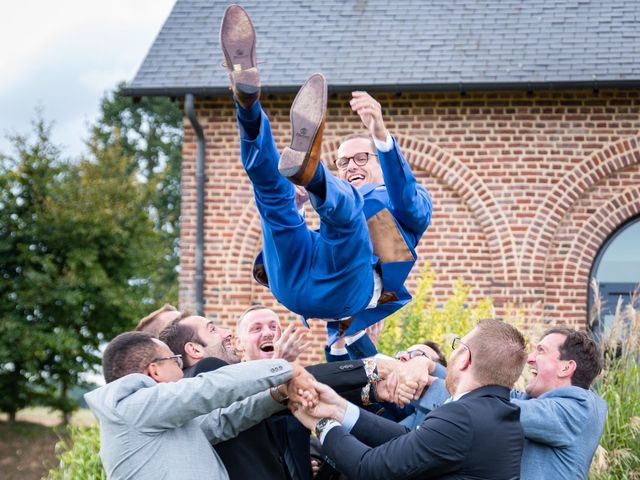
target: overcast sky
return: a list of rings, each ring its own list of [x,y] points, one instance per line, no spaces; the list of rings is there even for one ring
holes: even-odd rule
[[[0,152],[10,153],[10,146],[6,138],[7,133],[28,133],[37,108],[42,107],[45,119],[54,122],[52,140],[61,145],[66,156],[77,156],[83,151],[89,125],[96,119],[101,96],[123,80],[128,81],[132,79],[176,0],[0,0]]]

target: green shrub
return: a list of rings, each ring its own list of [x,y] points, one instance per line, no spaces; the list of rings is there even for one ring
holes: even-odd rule
[[[56,445],[56,455],[59,460],[58,468],[50,470],[47,479],[52,480],[106,480],[107,476],[102,466],[99,454],[100,444],[99,426],[90,427],[70,426],[67,433]]]
[[[494,318],[492,299],[484,298],[473,304],[469,304],[469,295],[471,287],[464,284],[460,278],[457,282],[454,293],[450,298],[440,305],[433,295],[433,286],[437,275],[427,263],[422,272],[413,301],[402,309],[386,319],[384,329],[378,341],[378,350],[392,357],[398,350],[402,350],[412,345],[428,340],[438,343],[446,357],[451,353],[450,343],[454,336],[462,336],[470,331],[480,318]]]

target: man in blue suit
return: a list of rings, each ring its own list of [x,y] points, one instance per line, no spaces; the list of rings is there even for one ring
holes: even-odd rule
[[[415,247],[431,220],[431,199],[426,189],[417,183],[396,142],[386,128],[379,103],[365,92],[354,92],[350,105],[368,129],[369,135],[351,135],[339,146],[337,163],[338,179],[318,160],[326,115],[327,82],[321,74],[312,75],[301,88],[291,107],[292,140],[281,156],[277,151],[268,120],[259,103],[260,83],[255,54],[255,30],[246,12],[238,5],[230,5],[225,12],[221,28],[221,43],[238,112],[242,163],[253,185],[256,204],[262,218],[263,250],[254,267],[254,275],[259,282],[269,287],[274,295],[284,306],[306,318],[320,318],[328,321],[330,344],[340,336],[353,334],[386,317],[411,300],[411,296],[403,284],[416,260]],[[320,231],[311,231],[296,207],[294,183],[304,187],[313,207],[320,216]]]

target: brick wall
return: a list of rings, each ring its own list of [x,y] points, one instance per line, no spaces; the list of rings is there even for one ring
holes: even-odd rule
[[[410,290],[415,286],[415,275],[428,260],[438,274],[435,294],[444,299],[451,293],[457,277],[473,285],[472,299],[493,296],[499,317],[512,304],[524,306],[528,324],[559,323],[584,326],[586,320],[588,280],[594,257],[608,236],[626,220],[640,213],[640,90],[510,92],[378,94],[389,130],[396,136],[417,178],[431,191],[434,204],[433,222],[417,248],[419,259],[409,284]],[[228,98],[197,99],[197,113],[206,135],[205,280],[206,315],[231,326],[238,314],[254,301],[276,309],[283,321],[296,321],[297,317],[281,308],[269,292],[252,280],[252,262],[261,245],[261,228],[250,185],[242,169],[232,101]],[[193,307],[193,293],[195,221],[195,136],[185,122],[180,287],[181,308]],[[356,115],[349,110],[347,94],[330,95],[328,120],[323,143],[324,159],[333,159],[341,138],[362,128]],[[265,96],[262,101],[280,149],[290,140],[288,116],[293,95]],[[319,360],[324,339],[324,324],[313,325],[314,348],[302,361]],[[311,210],[307,216],[312,224],[316,221]]]

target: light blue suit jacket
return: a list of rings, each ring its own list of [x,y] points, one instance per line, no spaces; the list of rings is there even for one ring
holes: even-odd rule
[[[521,467],[521,480],[544,480],[587,479],[588,473],[593,456],[603,433],[607,414],[607,403],[594,392],[575,386],[553,389],[536,398],[531,398],[526,393],[511,391],[512,402],[521,407],[520,419],[525,437],[525,442]],[[415,412],[400,423],[415,429],[422,421],[428,412],[440,406],[449,396],[442,379],[437,379],[417,403]]]
[[[228,479],[227,470],[209,443],[227,440],[283,408],[273,400],[267,389],[287,381],[291,376],[291,367],[285,360],[260,360],[233,365],[176,382],[160,383],[143,374],[130,374],[86,394],[85,399],[100,424],[101,459],[109,479],[169,480],[189,478]]]
[[[551,390],[536,398],[531,398],[525,393],[512,391],[512,401],[521,407],[521,423],[526,437],[521,468],[521,480],[566,479],[587,479],[591,462],[604,430],[607,413],[607,403],[593,392],[576,386],[570,386]]]

